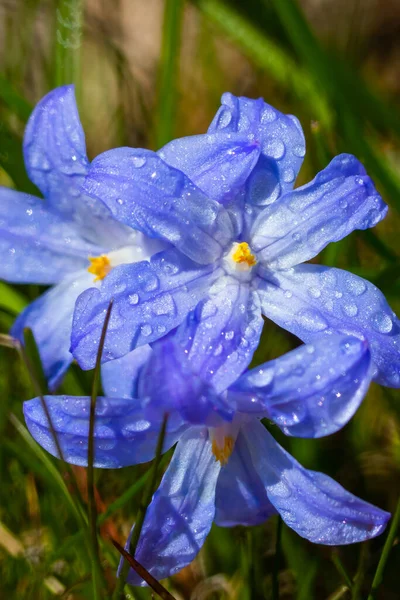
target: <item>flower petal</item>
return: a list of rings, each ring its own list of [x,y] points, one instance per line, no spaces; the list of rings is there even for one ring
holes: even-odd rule
[[[263,483],[269,499],[287,525],[293,529],[301,536],[315,543],[330,545],[341,545],[364,541],[382,533],[391,515],[360,499],[348,492],[332,479],[324,474],[305,469],[279,445],[257,419],[242,426],[242,431],[249,448],[254,467]]]
[[[232,223],[228,213],[220,204],[204,195],[183,173],[167,165],[156,153],[147,150],[120,148],[102,154],[94,160],[83,187],[87,194],[101,200],[108,206],[115,218],[133,228],[138,229],[150,237],[158,237],[174,245],[190,258],[201,264],[208,264],[221,257],[224,250],[233,238],[234,232]]]
[[[108,398],[98,397],[96,404],[94,436],[94,466],[100,468],[118,468],[149,461],[154,457],[159,433],[159,425],[155,425],[146,420],[139,399]],[[90,405],[91,399],[87,397],[61,396],[46,396],[45,400],[52,424],[65,460],[70,463],[87,467]],[[25,419],[30,433],[39,444],[54,456],[59,456],[49,423],[40,398],[35,398],[23,404]],[[165,451],[178,440],[186,427],[175,419],[168,428],[164,444]]]
[[[205,381],[209,381],[218,393],[225,391],[239,376],[251,362],[255,350],[258,344],[263,325],[261,310],[257,294],[251,290],[248,283],[242,283],[233,277],[225,276],[220,278],[210,290],[208,297],[198,305],[196,309],[188,315],[186,322],[176,331],[176,336],[190,363],[192,371],[197,374]]]
[[[219,132],[248,134],[250,140],[255,140],[260,146],[262,158],[257,165],[247,183],[246,196],[246,202],[251,205],[259,207],[272,203],[279,195],[292,189],[293,185],[301,166],[305,153],[305,141],[301,126],[297,118],[290,115],[285,115],[264,102],[262,98],[255,100],[242,97],[236,97],[229,93],[224,93],[221,100],[222,104],[209,128],[209,133]]]
[[[217,201],[228,205],[243,187],[258,160],[260,153],[259,145],[246,134],[234,134],[223,131],[208,134],[193,136],[173,140],[161,149],[157,154],[169,165],[181,171],[207,195]]]
[[[178,444],[171,462],[147,511],[135,557],[156,579],[163,579],[179,571],[193,560],[202,546],[211,528],[215,510],[215,488],[220,469],[220,463],[215,460],[208,437],[207,429],[194,427],[187,431],[182,437]],[[127,579],[128,583],[135,585],[143,584],[138,575],[131,569]]]
[[[0,266],[0,278],[11,282],[44,284],[57,283],[69,274],[85,268],[88,264],[88,256],[102,254],[102,248],[94,244],[88,243],[79,233],[73,223],[62,218],[56,213],[48,208],[44,200],[0,186],[0,251],[2,258]]]
[[[132,398],[137,397],[137,379],[140,371],[151,355],[153,351],[149,345],[143,345],[122,357],[103,364],[101,370],[102,387],[107,397]]]
[[[299,266],[286,271],[260,272],[265,281],[259,280],[258,290],[265,315],[306,342],[311,342],[322,333],[340,332],[367,339],[375,367],[374,379],[379,383],[391,387],[400,387],[400,322],[387,303],[382,293],[371,283],[357,276],[342,270],[309,264]]]
[[[285,195],[279,202],[268,207],[258,216],[253,225],[251,235],[251,247],[269,269],[284,269],[308,260],[317,255],[327,244],[341,239],[356,229],[364,229],[375,226],[387,213],[387,207],[378,193],[372,181],[367,175],[363,166],[354,156],[343,154],[334,158],[328,166],[316,176],[313,181]]]
[[[69,350],[73,314],[75,302],[80,293],[92,285],[93,276],[85,272],[78,272],[63,279],[60,283],[49,290],[28,306],[18,317],[11,330],[11,335],[23,342],[23,330],[27,327],[32,329],[39,351],[44,372],[49,383],[49,387],[52,391],[57,387],[73,359],[72,355]]]
[[[75,309],[71,350],[83,368],[93,368],[106,310],[112,298],[114,302],[104,348],[104,360],[111,360],[122,356],[138,346],[155,341],[180,324],[186,316],[206,294],[210,286],[220,273],[220,268],[198,266],[175,249],[156,254],[151,260],[128,265],[122,265],[112,270],[102,283],[101,289],[90,289],[79,297]]]
[[[30,178],[34,182],[51,205],[60,212],[67,213],[74,209],[75,198],[79,195],[79,191],[88,167],[88,162],[84,135],[80,121],[74,95],[74,86],[70,85],[57,88],[45,96],[35,108],[27,124],[24,139],[24,154],[26,167]]]
[[[173,332],[154,344],[152,353],[140,372],[137,383],[138,397],[142,398],[146,407],[146,414],[151,421],[161,421],[162,415],[166,413],[173,414],[177,411],[186,422],[193,424],[205,424],[209,426],[220,425],[221,419],[232,420],[233,412],[222,397],[218,396],[214,388],[196,373],[192,369],[180,337],[176,337]]]
[[[316,339],[313,345],[304,345],[275,360],[266,363],[245,373],[229,390],[229,399],[236,403],[237,410],[241,412],[251,412],[265,416],[274,421],[286,435],[311,438],[329,435],[343,427],[355,413],[367,391],[372,377],[371,358],[367,342],[347,335],[331,335]]]
[[[222,468],[217,484],[215,501],[216,505],[215,523],[220,526],[229,527],[239,525],[252,526],[265,522],[268,518],[276,513],[274,506],[270,503],[263,484],[252,462],[246,439],[243,434],[239,432],[234,449],[226,466]]]

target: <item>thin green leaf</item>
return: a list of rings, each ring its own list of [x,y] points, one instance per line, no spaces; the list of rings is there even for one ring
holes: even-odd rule
[[[80,96],[81,78],[81,54],[82,32],[83,0],[58,0],[56,11],[55,67],[55,86],[59,86],[74,83],[75,87],[76,96],[79,101]]]
[[[159,68],[158,97],[158,103],[156,125],[155,145],[158,149],[172,139],[174,133],[174,129],[178,91],[179,57],[180,51],[181,29],[183,14],[184,0],[166,0],[165,4],[163,33],[162,44]]]
[[[239,45],[246,54],[259,66],[267,71],[286,89],[291,90],[294,95],[300,98],[308,105],[315,118],[325,125],[329,125],[332,121],[332,114],[327,103],[323,90],[309,74],[308,70],[304,69],[294,60],[290,54],[281,47],[271,38],[262,33],[259,29],[247,20],[230,6],[219,0],[197,0],[197,4],[200,10],[220,28],[234,42]]]
[[[17,115],[22,122],[26,122],[28,119],[32,111],[32,105],[16,90],[14,88],[4,75],[0,73],[0,99],[8,108],[11,112]]]
[[[28,302],[26,298],[19,292],[11,286],[3,282],[0,282],[0,308],[4,309],[16,316],[27,306]]]

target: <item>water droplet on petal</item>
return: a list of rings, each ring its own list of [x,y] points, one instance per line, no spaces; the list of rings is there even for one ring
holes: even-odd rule
[[[305,145],[295,145],[293,149],[293,154],[298,157],[302,159],[305,155]]]
[[[358,313],[358,308],[355,304],[351,303],[347,303],[342,305],[342,312],[346,315],[352,317],[357,315]]]
[[[345,283],[348,291],[355,296],[359,296],[366,292],[367,287],[366,284],[362,279],[354,278],[350,277],[352,278],[347,278]]]
[[[151,335],[153,330],[150,324],[146,324],[141,327],[141,332],[143,336],[147,337]]]
[[[273,158],[276,160],[282,159],[285,154],[285,146],[282,141],[276,140],[271,140],[265,144],[263,149],[266,155]]]
[[[292,183],[295,179],[295,173],[293,169],[291,168],[287,168],[289,169],[285,169],[282,174],[282,180],[287,183]]]
[[[386,334],[392,330],[393,324],[392,320],[384,311],[379,311],[373,315],[372,320],[372,325],[378,332]]]
[[[270,106],[266,106],[261,115],[261,123],[269,123],[274,121],[277,117],[276,111],[271,107]]]
[[[313,297],[314,298],[319,298],[321,295],[321,291],[319,288],[315,287],[310,287],[308,290],[309,295]]]
[[[134,167],[139,168],[145,165],[146,163],[146,159],[143,157],[138,156],[134,156],[133,158],[132,156],[132,160]]]
[[[139,297],[137,293],[134,293],[129,295],[129,303],[133,305],[135,305],[139,303]]]
[[[328,322],[326,320],[319,311],[311,309],[305,309],[299,313],[298,317],[298,321],[301,326],[307,331],[316,332],[325,330],[328,326]]]

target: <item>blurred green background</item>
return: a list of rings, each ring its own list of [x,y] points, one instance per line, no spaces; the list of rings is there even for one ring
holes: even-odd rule
[[[109,148],[124,145],[157,148],[174,137],[204,132],[218,107],[222,92],[263,98],[282,111],[298,115],[306,135],[308,150],[298,183],[308,181],[338,152],[354,153],[364,163],[390,209],[387,219],[372,231],[355,232],[344,241],[328,246],[317,262],[342,267],[366,277],[381,288],[394,309],[400,312],[400,142],[400,2],[396,0],[197,0],[0,0],[0,184],[35,193],[25,173],[22,157],[22,135],[32,107],[49,89],[64,83],[75,82],[90,158]],[[38,448],[23,426],[21,402],[34,394],[26,371],[14,349],[0,346],[0,598],[45,599],[59,597],[71,599],[92,598],[91,569],[81,530],[85,504],[86,471],[76,468],[72,474]],[[367,597],[386,536],[368,543],[336,549],[309,544],[283,526],[278,563],[275,554],[277,522],[273,520],[253,529],[214,529],[196,561],[166,584],[176,599],[272,599],[275,578],[281,600],[361,600]],[[305,467],[328,473],[355,494],[393,512],[400,493],[400,392],[373,385],[355,419],[341,432],[319,441],[288,439],[271,430]],[[96,471],[97,505],[101,516],[101,549],[109,595],[113,589],[118,556],[108,538],[109,534],[123,544],[135,515],[148,465],[116,471]],[[0,331],[6,333],[18,312],[41,292],[38,286],[9,286],[0,282]],[[254,364],[278,356],[299,342],[267,321]],[[376,599],[393,600],[400,599],[400,546],[396,537]],[[90,393],[92,373],[82,373],[74,365],[61,388],[70,393]],[[130,598],[151,599],[149,590],[129,591]],[[354,582],[350,591],[337,560]]]

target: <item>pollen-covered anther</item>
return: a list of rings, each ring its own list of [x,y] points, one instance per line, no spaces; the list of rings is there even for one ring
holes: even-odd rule
[[[111,264],[109,259],[106,255],[102,255],[97,257],[88,257],[89,261],[90,261],[90,265],[87,270],[90,274],[91,273],[96,276],[94,282],[101,280],[103,280],[106,276],[112,269]]]
[[[221,462],[221,465],[226,465],[230,456],[232,453],[235,444],[235,440],[230,436],[225,436],[223,440],[223,446],[221,447],[218,443],[216,439],[213,439],[212,444],[212,451],[217,461]]]
[[[249,244],[246,242],[238,243],[232,254],[232,258],[235,263],[246,265],[251,268],[257,264],[256,257],[252,253]]]

